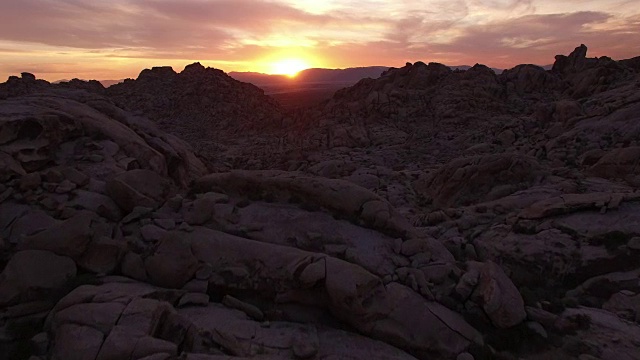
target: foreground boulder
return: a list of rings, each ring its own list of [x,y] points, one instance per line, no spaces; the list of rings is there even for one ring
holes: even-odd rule
[[[57,304],[47,320],[47,327],[52,335],[53,349],[53,359],[84,359],[90,356],[101,359],[143,358],[148,355],[158,359],[177,355],[178,347],[187,358],[263,358],[267,356],[272,359],[311,358],[315,356],[344,358],[348,357],[382,359],[416,359],[407,353],[379,341],[372,340],[357,334],[320,325],[311,325],[282,321],[275,321],[267,324],[253,321],[240,311],[213,303],[202,306],[189,306],[178,309],[174,307],[183,292],[163,290],[122,278],[113,278],[110,282],[99,286],[82,286],[70,293]],[[77,341],[82,341],[80,346],[74,345]]]
[[[433,204],[438,207],[457,206],[497,199],[532,185],[541,174],[541,168],[535,159],[513,154],[497,154],[455,159],[435,172],[419,180],[415,186],[417,190],[432,198]]]
[[[148,120],[134,116],[113,105],[110,101],[101,96],[74,89],[60,89],[50,86],[44,88],[40,94],[13,97],[3,100],[0,110],[0,125],[3,134],[0,143],[0,149],[15,159],[9,163],[9,169],[15,172],[38,170],[55,162],[76,161],[67,154],[55,154],[62,144],[71,142],[83,136],[109,138],[108,144],[96,145],[83,156],[89,163],[84,166],[87,170],[102,174],[117,171],[115,167],[127,167],[133,159],[136,165],[173,178],[180,183],[186,183],[194,176],[202,176],[208,169],[190,150],[188,145],[175,137],[164,135]],[[72,150],[67,147],[62,149]]]
[[[191,245],[188,241],[183,240],[179,234],[167,234],[161,241],[154,254],[146,259],[145,264],[146,271],[152,282],[160,286],[170,288],[182,288],[194,275],[198,266],[197,258],[192,254]]]
[[[306,176],[302,174],[274,171],[233,171],[228,173],[212,174],[195,181],[194,190],[202,192],[220,190],[260,197],[268,197],[273,200],[309,203],[326,208],[339,215],[355,221],[369,227],[400,236],[407,236],[411,230],[410,226],[406,220],[401,216],[383,199],[368,190],[346,181]]]
[[[91,226],[94,216],[90,213],[84,212],[66,221],[33,235],[26,237],[19,242],[18,248],[26,250],[47,250],[55,253],[59,255],[71,257],[77,259],[86,251],[88,245],[92,239],[92,233]]]
[[[73,260],[67,257],[55,255],[54,253],[48,251],[34,250],[24,250],[16,253],[11,259],[0,275],[0,304],[4,306],[15,303],[19,301],[24,302],[28,300],[38,300],[42,294],[63,286],[65,283],[76,275],[76,266]]]
[[[154,208],[158,206],[164,198],[168,195],[170,184],[167,179],[152,171],[142,169],[138,169],[119,174],[107,182],[106,187],[107,194],[127,213],[131,212],[134,207],[138,206]]]
[[[275,292],[281,294],[283,300],[289,297],[306,301],[322,296],[328,296],[327,306],[333,315],[345,321],[364,333],[425,356],[429,353],[455,355],[462,352],[473,343],[482,343],[481,336],[457,314],[436,303],[428,301],[400,284],[385,288],[379,278],[355,265],[329,257],[319,257],[311,253],[285,247],[266,244],[243,239],[199,227],[191,233],[181,235],[191,243],[193,255],[199,260],[214,265],[214,272],[223,276],[210,279],[210,287],[242,290],[255,289],[266,294]],[[252,274],[251,278],[242,274]]]

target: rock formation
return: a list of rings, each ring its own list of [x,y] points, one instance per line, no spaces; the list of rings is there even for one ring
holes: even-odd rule
[[[192,144],[198,151],[209,158],[216,159],[217,153],[239,134],[249,135],[252,130],[263,132],[281,126],[283,115],[280,108],[274,100],[264,95],[264,91],[251,84],[239,82],[219,70],[205,67],[198,63],[187,66],[182,72],[177,73],[170,67],[159,67],[143,70],[137,79],[128,79],[123,82],[109,87],[104,92],[121,107],[143,115],[155,121],[161,129],[176,135]]]
[[[497,75],[484,65],[453,71],[441,64],[412,63],[338,92],[330,101],[303,113],[286,114],[257,88],[228,78],[224,73],[195,64],[178,73],[167,67],[144,70],[138,78],[106,89],[93,81],[50,84],[25,73],[0,85],[0,353],[7,359],[401,359],[640,359],[640,128],[640,77],[636,60],[589,59],[583,45],[568,56],[558,56],[552,70],[524,64]]]

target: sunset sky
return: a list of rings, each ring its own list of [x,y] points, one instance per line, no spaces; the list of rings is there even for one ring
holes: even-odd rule
[[[493,67],[507,68],[520,63],[550,64],[555,54],[569,52],[582,42],[589,46],[591,56],[607,55],[617,59],[640,55],[640,7],[637,0],[394,0],[331,0],[319,1],[283,0],[262,1],[254,0],[0,0],[0,81],[26,70],[50,81],[66,78],[101,79],[118,79],[137,76],[141,69],[161,65],[172,65],[176,71],[195,61],[227,71],[283,72],[287,65],[336,68],[374,65],[401,66],[408,61],[436,61],[451,65],[482,63]]]

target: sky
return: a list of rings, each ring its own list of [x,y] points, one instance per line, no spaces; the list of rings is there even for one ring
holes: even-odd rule
[[[228,71],[286,72],[287,66],[308,67],[340,68],[377,65],[398,67],[414,61],[439,62],[451,65],[471,65],[479,63],[498,68],[509,68],[520,63],[551,64],[556,54],[567,54],[582,43],[589,47],[589,56],[609,56],[617,60],[640,55],[640,6],[636,0],[312,0],[0,0],[0,81],[25,70],[49,81],[74,78],[107,80],[136,77],[142,69],[169,64],[179,71],[186,65],[199,60],[204,65]]]

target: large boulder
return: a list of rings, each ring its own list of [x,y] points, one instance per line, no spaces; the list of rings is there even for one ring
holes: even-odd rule
[[[179,74],[169,67],[157,67],[143,70],[136,79],[130,79],[110,87],[106,91],[107,95],[122,107],[141,113],[156,122],[161,128],[169,133],[175,134],[205,155],[217,156],[220,149],[217,142],[211,140],[223,134],[246,134],[255,131],[262,131],[281,126],[283,117],[279,104],[272,98],[265,95],[263,90],[252,84],[237,81],[218,69],[206,68],[197,62],[186,67]]]
[[[77,157],[97,160],[97,164],[82,164],[97,176],[108,176],[118,171],[114,166],[118,161],[129,158],[139,166],[173,178],[176,182],[185,185],[195,177],[199,177],[207,173],[207,168],[186,142],[160,131],[149,120],[131,115],[100,95],[70,87],[60,87],[44,82],[37,92],[18,92],[1,102],[0,114],[0,157],[13,159],[0,162],[6,170],[17,175],[21,175],[50,166],[55,162],[62,166],[67,162],[77,165],[77,158],[67,156],[61,146],[82,137],[97,139],[103,139],[115,146],[113,152],[105,151],[92,157],[87,157],[86,151]],[[27,80],[17,80],[3,85],[10,88],[18,87]]]
[[[67,257],[57,255],[48,251],[34,250],[18,251],[10,260],[0,276],[0,305],[5,305],[14,303],[18,301],[34,300],[39,298],[42,293],[62,286],[70,279],[76,276],[76,266],[73,260]]]
[[[160,205],[162,201],[168,195],[171,184],[167,179],[152,171],[143,169],[138,169],[125,172],[117,175],[108,181],[106,187],[107,193],[122,209],[128,213],[132,211],[134,207],[139,206],[154,208]]]
[[[173,232],[167,234],[161,241],[154,254],[149,257],[145,260],[145,265],[146,271],[152,283],[161,286],[171,288],[180,288],[186,284],[194,275],[197,269],[198,263],[197,259],[193,254],[191,250],[191,245],[188,241],[183,239],[178,232]]]
[[[470,298],[480,305],[491,321],[497,328],[509,328],[519,324],[526,319],[526,315],[524,301],[518,290],[510,279],[498,265],[492,262],[482,263],[475,263],[471,262],[469,267],[478,271],[479,275],[477,284]]]
[[[11,226],[11,230],[8,238],[11,243],[18,243],[23,236],[30,236],[59,224],[60,222],[47,214],[45,211],[30,211],[13,221]],[[19,210],[16,215],[21,216]]]
[[[77,190],[74,197],[68,202],[71,206],[92,211],[105,218],[112,221],[119,221],[122,217],[121,211],[114,201],[106,195],[94,192],[82,190]]]
[[[483,343],[481,335],[458,314],[432,301],[428,301],[408,287],[398,284],[385,287],[380,278],[358,266],[338,259],[283,246],[262,243],[233,236],[204,228],[196,228],[193,232],[184,234],[183,238],[191,243],[193,253],[198,260],[213,265],[214,276],[210,279],[210,287],[221,289],[248,290],[256,291],[266,296],[274,293],[283,300],[287,298],[310,305],[309,301],[318,305],[328,307],[332,314],[367,335],[425,356],[434,353],[452,357],[462,352],[473,344]],[[323,298],[318,296],[319,290],[329,298],[318,304]]]
[[[59,301],[49,315],[45,327],[52,336],[54,345],[51,351],[52,358],[57,359],[98,359],[113,360],[127,358],[137,359],[156,354],[176,355],[178,344],[185,339],[171,339],[175,343],[159,337],[164,328],[176,327],[167,320],[174,310],[169,303],[152,299],[155,293],[162,291],[166,300],[171,302],[179,298],[179,294],[166,289],[162,290],[123,278],[114,280],[99,286],[86,285],[77,288]]]
[[[629,177],[640,175],[640,146],[633,147],[630,147],[615,149],[608,152],[597,162],[590,168],[590,172],[598,176],[606,178],[613,178],[626,179]]]
[[[541,67],[530,64],[524,64],[505,71],[501,75],[501,79],[507,82],[507,85],[514,90],[520,96],[531,93],[550,92],[560,87],[561,81],[558,77],[546,71]]]
[[[541,167],[536,160],[530,157],[514,154],[507,153],[503,154],[495,154],[455,159],[443,166],[434,173],[424,176],[414,184],[417,191],[430,197],[436,207],[445,207],[465,205],[497,199],[532,185],[541,172]]]
[[[76,360],[95,359],[99,352],[104,340],[104,334],[98,330],[91,327],[71,324],[64,324],[58,331],[52,351],[52,360]]]
[[[371,228],[396,236],[407,236],[411,233],[412,228],[406,219],[399,214],[387,201],[371,191],[344,180],[320,178],[294,172],[272,171],[244,171],[238,170],[233,172],[212,174],[197,180],[194,185],[195,191],[202,192],[217,191],[230,194],[242,194],[260,198],[285,202],[300,202],[323,207],[338,215]]]
[[[186,359],[294,359],[321,358],[332,359],[355,358],[416,360],[413,356],[382,341],[371,339],[359,334],[322,325],[299,323],[280,320],[265,322],[254,321],[242,312],[221,304],[211,303],[204,306],[182,306],[178,309],[171,305],[172,297],[180,292],[146,286],[123,278],[100,286],[82,286],[73,291],[56,305],[47,322],[47,329],[53,340],[52,357],[56,359],[94,358],[99,359],[166,359],[177,354],[179,348]],[[73,353],[74,335],[81,344],[75,344],[77,352]],[[157,296],[170,301],[155,300]]]
[[[19,242],[17,247],[21,250],[45,250],[50,251],[59,255],[66,256],[76,259],[80,258],[87,248],[92,239],[93,234],[92,227],[92,223],[96,215],[89,212],[82,212],[77,215],[65,221],[33,235],[22,238]]]

